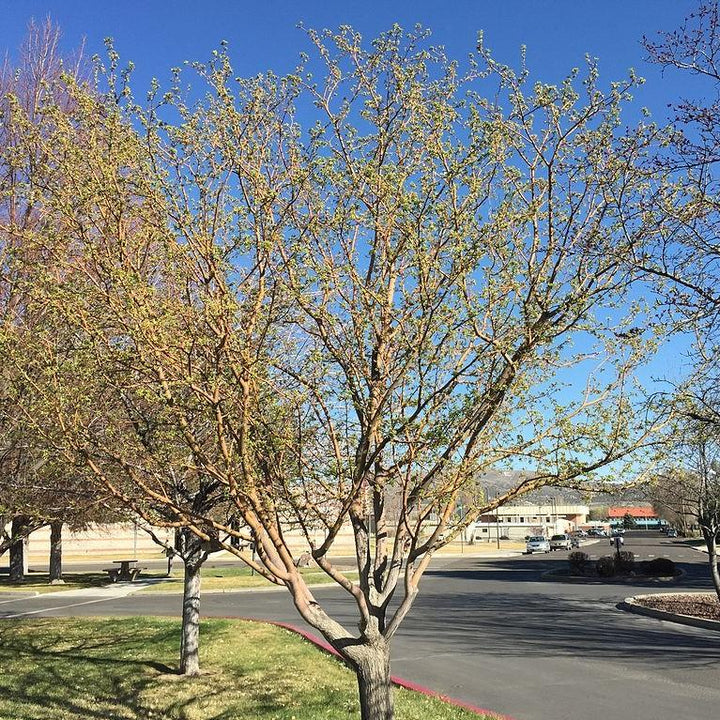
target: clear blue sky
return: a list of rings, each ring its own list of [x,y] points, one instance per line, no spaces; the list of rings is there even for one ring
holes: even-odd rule
[[[528,46],[528,62],[535,75],[546,82],[556,82],[572,67],[581,64],[587,52],[599,58],[602,77],[608,81],[621,78],[631,66],[648,79],[648,85],[636,95],[638,102],[651,108],[655,117],[663,119],[667,103],[683,92],[688,80],[671,73],[664,76],[644,63],[639,39],[660,29],[674,29],[695,4],[692,0],[449,0],[259,0],[130,0],[122,3],[97,0],[1,0],[0,48],[12,52],[19,44],[29,19],[50,16],[63,28],[66,49],[74,48],[84,37],[89,54],[103,51],[103,37],[112,36],[123,59],[135,62],[135,92],[139,98],[153,76],[166,80],[169,68],[188,60],[205,60],[222,39],[229,42],[236,73],[244,75],[271,69],[281,73],[294,67],[299,52],[309,47],[297,24],[318,28],[350,24],[369,39],[397,22],[408,28],[418,22],[431,29],[436,43],[445,45],[451,57],[462,58],[474,48],[478,30],[484,29],[486,42],[497,58],[514,65],[521,44]]]

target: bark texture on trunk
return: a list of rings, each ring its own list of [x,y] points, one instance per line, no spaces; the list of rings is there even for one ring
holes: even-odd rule
[[[708,549],[708,560],[710,567],[713,584],[718,600],[720,600],[720,574],[718,566],[717,543],[714,534],[705,533],[706,544]]]
[[[199,674],[200,670],[199,656],[200,622],[201,561],[199,547],[198,552],[185,557],[183,605],[181,639],[180,668],[181,674],[192,676]]]
[[[62,529],[63,525],[62,521],[55,521],[50,524],[51,531],[50,538],[49,573],[49,581],[52,583],[62,583]]]
[[[390,665],[389,646],[384,642],[363,646],[357,653],[353,653],[353,664],[357,677],[362,720],[393,720],[394,716],[393,693],[390,678]]]
[[[360,623],[361,638],[357,638],[324,611],[298,572],[291,579],[290,586],[294,602],[303,619],[320,632],[348,663],[356,673],[362,720],[394,720],[393,690],[390,679],[390,640],[393,628],[386,626],[384,614],[385,608],[376,603],[381,594],[369,586],[368,577],[361,572],[361,583],[367,586],[367,593],[363,594],[365,612]],[[408,594],[403,602],[404,608],[398,608],[395,618],[398,624],[411,605],[416,591]],[[392,596],[394,585],[389,588],[386,599]]]
[[[14,517],[12,521],[12,526],[11,533],[14,540],[10,546],[9,553],[9,578],[11,582],[21,582],[25,580],[26,566],[26,539],[23,535],[27,525],[27,519],[23,517]]]

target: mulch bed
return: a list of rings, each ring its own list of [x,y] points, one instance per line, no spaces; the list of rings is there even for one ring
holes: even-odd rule
[[[653,609],[700,618],[720,621],[720,603],[715,593],[700,594],[679,594],[659,594],[636,599],[637,604]]]

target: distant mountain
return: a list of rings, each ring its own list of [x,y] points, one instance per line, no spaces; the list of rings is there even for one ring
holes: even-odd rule
[[[592,493],[554,486],[547,486],[538,490],[526,494],[515,500],[512,504],[549,504],[553,502],[566,504],[601,505],[648,503],[648,494],[643,487],[619,489],[617,493]],[[484,474],[477,484],[483,488],[486,498],[491,499],[513,488],[529,475],[526,471],[490,471]]]

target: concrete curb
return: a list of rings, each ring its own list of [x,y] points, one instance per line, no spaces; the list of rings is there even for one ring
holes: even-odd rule
[[[438,699],[453,706],[481,715],[489,716],[498,720],[515,720],[511,716],[499,714],[494,711],[479,707],[436,692],[424,686],[404,679],[397,676],[391,676],[391,682],[396,686]],[[262,622],[288,630],[300,636],[320,649],[344,662],[342,656],[326,641],[303,629],[289,623],[257,620]]]
[[[0,604],[15,602],[25,599],[32,599],[41,595],[38,591],[31,591],[24,593],[17,591],[11,591],[0,595]],[[20,597],[7,597],[14,594],[18,595]],[[50,595],[54,593],[52,593],[46,593]]]
[[[656,619],[720,632],[720,621],[711,620],[685,615],[673,613],[643,606],[637,601],[652,596],[645,594],[626,598],[616,606],[617,608],[631,613],[648,616]],[[685,594],[700,594],[705,595],[708,593],[682,593]]]

